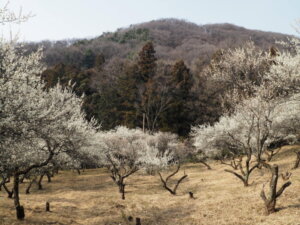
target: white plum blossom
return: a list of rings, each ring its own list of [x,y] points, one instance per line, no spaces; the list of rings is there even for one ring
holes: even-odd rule
[[[0,173],[14,177],[14,185],[15,205],[19,210],[20,206],[18,191],[19,176],[24,175],[32,170],[46,165],[56,158],[63,152],[69,155],[69,159],[76,155],[74,152],[82,150],[88,136],[94,133],[95,125],[95,121],[87,122],[85,119],[85,114],[81,111],[82,98],[78,98],[71,90],[62,88],[59,84],[53,88],[46,90],[45,85],[40,76],[44,68],[41,63],[42,54],[41,50],[30,54],[25,54],[20,45],[13,42],[6,42],[2,41],[0,44],[0,55],[1,59],[0,66],[0,151]]]
[[[178,157],[176,155],[178,142],[175,135],[160,133],[152,135],[144,132],[140,129],[130,129],[120,126],[112,130],[98,132],[94,137],[94,150],[90,149],[91,155],[95,156],[94,158],[99,160],[98,165],[107,167],[111,173],[112,180],[119,186],[119,191],[122,195],[122,199],[125,199],[125,179],[139,170],[145,170],[156,171],[165,168],[176,161]]]

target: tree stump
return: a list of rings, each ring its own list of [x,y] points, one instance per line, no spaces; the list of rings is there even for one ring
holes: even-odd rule
[[[189,192],[189,195],[191,199],[195,199],[194,196],[193,192]]]
[[[136,220],[136,225],[141,225],[141,219],[137,217]]]
[[[48,202],[46,202],[46,212],[50,212],[50,203]]]
[[[129,222],[133,221],[133,217],[131,216],[129,216],[128,219]]]

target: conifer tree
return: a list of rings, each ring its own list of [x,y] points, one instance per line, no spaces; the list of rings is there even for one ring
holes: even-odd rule
[[[172,103],[168,109],[164,114],[162,118],[162,129],[166,131],[174,132],[181,136],[185,136],[189,133],[192,120],[190,115],[192,110],[192,97],[191,92],[192,84],[192,75],[187,67],[183,61],[184,60],[178,60],[173,66],[171,73],[170,84],[172,91],[171,93]]]
[[[154,47],[152,42],[147,42],[139,53],[138,66],[139,70],[140,78],[142,82],[147,83],[149,79],[153,78],[154,74],[155,76],[156,66],[157,66],[156,63],[157,57],[156,59]]]
[[[118,79],[117,84],[118,88],[117,88],[120,101],[119,110],[118,110],[120,114],[120,124],[129,128],[136,128],[136,127],[141,125],[141,121],[140,123],[137,118],[138,118],[138,83],[137,85],[138,79],[138,73],[137,75],[138,69],[136,64],[134,65],[126,65],[125,68],[124,75],[121,75]]]

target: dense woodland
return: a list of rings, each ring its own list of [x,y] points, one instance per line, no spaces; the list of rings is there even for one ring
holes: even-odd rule
[[[173,132],[186,137],[192,125],[216,122],[222,113],[220,98],[227,87],[220,83],[212,82],[206,71],[212,60],[221,60],[223,51],[230,48],[240,47],[247,41],[252,41],[259,48],[267,50],[273,46],[277,46],[276,41],[286,40],[288,35],[250,30],[229,24],[199,25],[176,19],[164,19],[135,25],[120,29],[112,33],[105,33],[95,39],[34,43],[25,45],[29,51],[35,50],[40,44],[44,46],[44,61],[47,67],[42,76],[48,87],[54,87],[58,81],[63,85],[68,85],[70,80],[74,85],[74,90],[78,96],[85,95],[84,108],[88,119],[94,117],[101,125],[102,129],[109,130],[120,124],[131,128],[143,126],[143,113],[145,117],[145,128],[153,132],[158,130]]]

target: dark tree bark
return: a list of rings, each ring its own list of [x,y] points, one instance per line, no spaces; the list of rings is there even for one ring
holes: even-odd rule
[[[121,193],[121,196],[122,200],[125,200],[125,188],[126,184],[125,183],[125,178],[128,176],[123,176],[119,174],[115,174],[111,173],[113,174],[111,177],[116,184],[117,184],[119,189],[119,193]]]
[[[52,177],[50,173],[51,172],[46,172],[46,174],[48,182],[49,183],[52,181],[51,178]]]
[[[296,151],[294,151],[296,154],[296,160],[292,169],[296,169],[299,168],[300,162],[300,150]]]
[[[136,225],[141,225],[141,220],[138,216],[136,219]]]
[[[198,162],[206,166],[207,169],[210,170],[212,169],[208,163],[204,160],[201,160]]]
[[[283,184],[279,190],[280,191],[277,191],[278,175],[278,165],[270,166],[265,166],[269,168],[272,174],[272,176],[269,184],[270,188],[270,191],[268,196],[267,197],[264,191],[264,185],[260,195],[263,200],[265,204],[266,212],[268,214],[274,213],[276,210],[276,203],[277,199],[284,191],[287,187],[291,185],[291,182],[289,181]]]
[[[122,195],[122,199],[125,200],[125,185],[123,182],[119,184],[119,191]]]
[[[37,180],[33,179],[31,180],[30,180],[29,184],[26,189],[26,193],[25,191],[26,194],[30,194],[30,190],[32,186],[32,184]]]
[[[17,219],[22,220],[25,218],[25,214],[24,207],[22,206],[17,206],[16,209]]]
[[[227,165],[232,167],[234,170],[238,170],[241,166],[242,160],[242,156],[237,157],[239,158],[233,157],[231,158],[230,163],[226,163],[223,159],[220,160],[221,164]]]
[[[273,158],[273,157],[279,153],[281,149],[282,148],[279,148],[275,149],[267,149],[265,152],[265,153],[267,156],[267,161],[270,162]]]
[[[122,168],[117,167],[113,161],[109,156],[108,159],[110,161],[111,165],[109,168],[111,173],[111,177],[113,181],[117,184],[119,188],[119,192],[121,193],[121,197],[124,201],[125,199],[125,179],[134,173],[138,171],[139,168],[135,166],[129,168],[121,167]]]
[[[16,212],[17,218],[21,220],[25,218],[25,214],[24,209],[20,204],[19,191],[19,185],[20,181],[19,179],[20,175],[28,174],[31,170],[45,166],[51,161],[54,155],[54,151],[48,142],[47,142],[49,153],[48,158],[44,161],[38,164],[33,164],[30,166],[22,170],[19,169],[21,168],[15,168],[15,170],[13,174],[14,181],[13,182],[14,203],[16,210]]]
[[[195,199],[193,192],[189,192],[189,196],[191,199]]]
[[[50,212],[50,203],[48,202],[46,202],[46,212]]]
[[[24,181],[26,175],[24,174],[25,175],[21,176],[19,180],[20,180],[20,184],[22,184]]]
[[[8,194],[8,198],[12,198],[13,196],[13,190],[11,191],[9,190],[5,183],[2,184],[2,185],[4,189],[7,193]]]
[[[41,176],[40,174],[40,177],[38,181],[38,190],[42,190],[43,189],[42,184],[42,182],[44,175],[43,173]]]
[[[173,173],[166,177],[166,179],[163,178],[160,172],[157,173],[159,174],[162,184],[163,182],[163,187],[173,195],[176,195],[176,192],[179,185],[188,175],[184,174],[184,176],[183,176],[177,181],[175,186],[174,186],[172,190],[172,188],[168,186],[168,183],[169,179],[178,173],[180,168],[180,164],[178,164],[177,169]]]
[[[14,178],[13,183],[14,200],[14,205],[16,209],[16,211],[17,219],[22,220],[25,218],[24,208],[20,205],[19,194],[19,176],[20,176],[19,174],[15,172],[13,178]]]
[[[289,180],[290,176],[291,178],[292,173],[287,171],[286,173],[281,173],[281,176],[284,181]]]
[[[254,170],[255,169],[259,167],[261,163],[260,161],[256,163],[251,167],[251,165],[250,163],[252,155],[248,154],[247,157],[244,167],[244,169],[242,165],[242,161],[239,166],[239,167],[241,174],[240,174],[236,172],[231,170],[225,169],[225,172],[228,172],[234,175],[242,181],[245,187],[248,187],[249,185],[249,179],[250,175]]]

